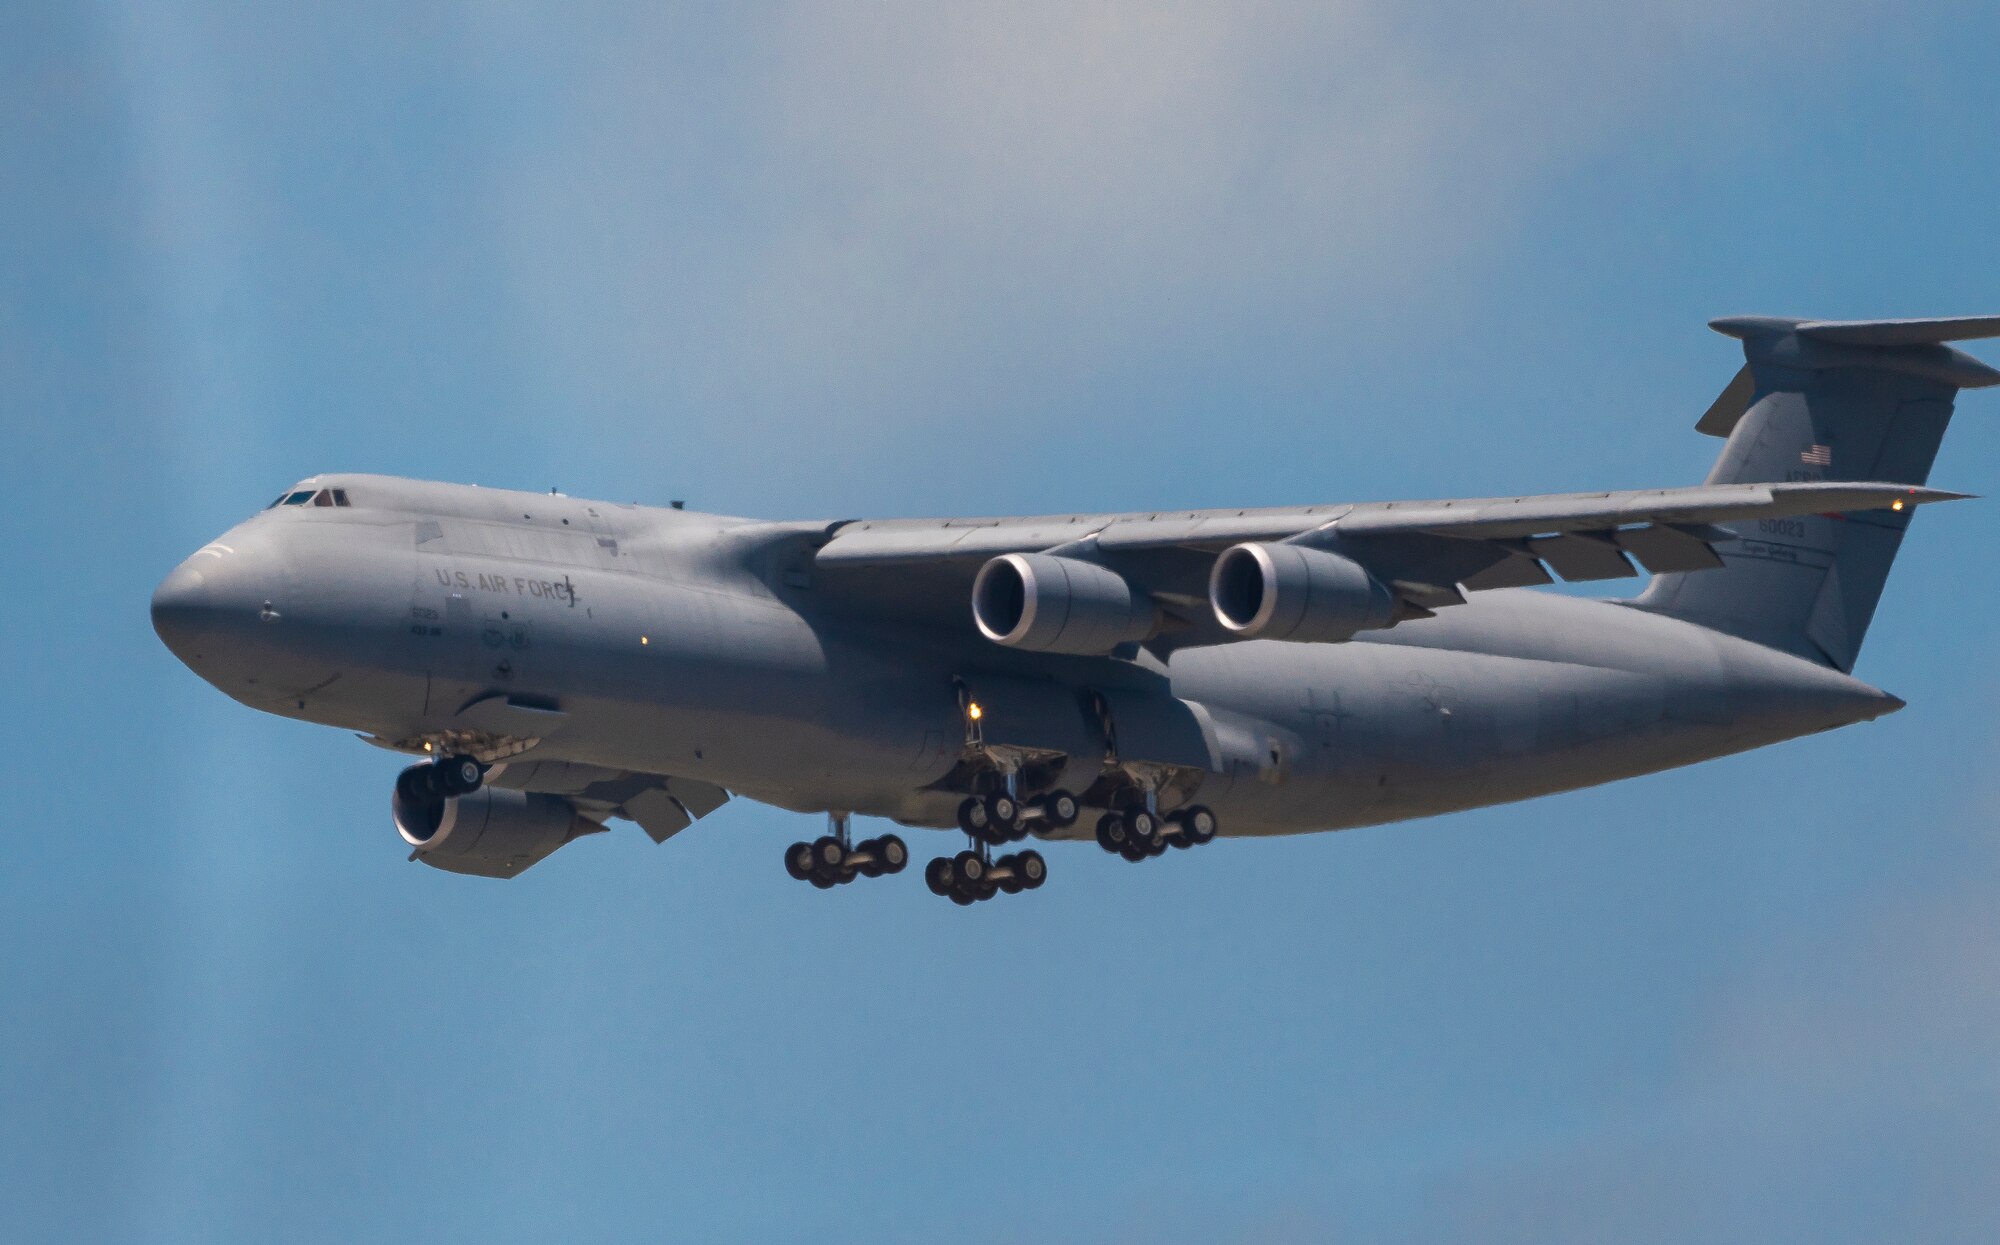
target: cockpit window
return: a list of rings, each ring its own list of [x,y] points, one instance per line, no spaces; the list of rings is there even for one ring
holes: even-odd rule
[[[268,505],[266,509],[288,506],[312,505],[318,507],[347,507],[351,504],[346,490],[338,488],[316,490],[307,489],[281,494]]]

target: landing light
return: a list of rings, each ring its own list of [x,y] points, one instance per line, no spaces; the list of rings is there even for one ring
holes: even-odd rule
[[[1891,510],[1900,511],[1904,509],[1905,504],[1902,499],[1897,499],[1892,502]]]
[[[644,646],[649,644],[649,637],[642,635],[641,638],[641,644]]]
[[[980,720],[983,716],[983,708],[975,702],[968,705],[968,715],[971,720],[976,721]]]

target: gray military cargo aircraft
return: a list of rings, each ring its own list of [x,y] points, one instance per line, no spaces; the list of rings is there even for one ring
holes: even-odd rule
[[[459,873],[508,878],[617,816],[663,841],[736,795],[830,818],[827,834],[786,851],[786,870],[820,888],[903,870],[909,849],[894,833],[853,841],[851,814],[965,833],[970,846],[929,862],[930,889],[961,904],[1042,885],[1046,859],[1011,842],[1089,838],[1134,862],[1215,839],[1350,828],[1500,803],[1662,770],[1880,716],[1904,704],[1849,674],[1915,507],[1960,496],[1924,487],[1960,388],[2000,383],[2000,373],[1944,343],[2000,335],[2000,318],[1845,322],[1738,317],[1711,326],[1742,341],[1747,363],[1696,426],[1727,441],[1707,483],[1694,487],[1490,499],[1009,518],[773,522],[360,474],[308,478],[170,572],[151,601],[157,634],[197,674],[252,708],[347,729],[417,759],[394,783],[392,817],[414,860]],[[1532,591],[1539,584],[1636,576],[1635,559],[1653,578],[1638,597],[1613,601]]]

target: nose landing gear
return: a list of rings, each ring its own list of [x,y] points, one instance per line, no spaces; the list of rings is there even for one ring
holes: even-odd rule
[[[906,867],[909,858],[907,846],[900,837],[890,834],[852,844],[849,833],[849,816],[844,813],[829,813],[829,833],[811,842],[797,842],[785,851],[785,868],[794,879],[808,882],[820,890],[854,881],[858,877],[875,877],[899,873]]]
[[[470,795],[483,785],[486,767],[469,755],[458,754],[441,758],[436,762],[409,767],[399,775],[396,786],[398,794],[409,803],[416,805],[438,803],[446,799]]]

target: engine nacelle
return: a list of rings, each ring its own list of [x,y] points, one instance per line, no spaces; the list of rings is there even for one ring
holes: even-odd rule
[[[973,617],[981,633],[997,644],[1021,649],[1084,655],[1106,655],[1123,644],[1145,639],[1156,627],[1157,610],[1151,599],[1110,569],[1094,563],[1043,554],[1005,554],[986,563],[977,575],[972,592]]]
[[[391,804],[399,835],[424,863],[453,872],[502,878],[514,876],[579,836],[606,830],[604,825],[580,816],[569,802],[557,796],[485,787],[470,794],[433,801],[412,800],[401,793],[400,787]]]
[[[1229,548],[1215,560],[1210,573],[1210,601],[1219,624],[1237,637],[1313,642],[1343,642],[1362,630],[1391,626],[1398,611],[1394,594],[1351,558],[1329,551],[1285,543],[1246,543]]]

